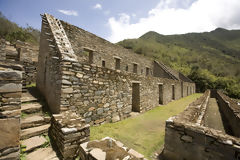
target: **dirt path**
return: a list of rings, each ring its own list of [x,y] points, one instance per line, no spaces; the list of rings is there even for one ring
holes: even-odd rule
[[[204,120],[205,122],[205,126],[208,127],[213,128],[217,130],[220,130],[225,133],[225,131],[223,121],[221,117],[221,116],[217,102],[215,98],[210,98],[208,104],[205,117]]]

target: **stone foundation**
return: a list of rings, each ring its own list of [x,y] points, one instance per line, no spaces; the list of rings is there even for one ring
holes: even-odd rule
[[[21,103],[22,83],[21,85],[22,77],[22,72],[11,69],[11,68],[18,69],[22,70],[21,66],[11,64],[1,63],[0,61],[0,160],[7,160],[5,159],[18,160],[19,158],[19,151],[20,129],[20,123],[21,107]]]
[[[104,159],[110,160],[114,160],[119,159],[124,160],[128,160],[132,159],[141,160],[145,159],[143,155],[137,152],[136,151],[125,146],[120,142],[108,137],[106,137],[99,141],[94,141],[86,142],[80,145],[80,147],[79,156],[81,160],[106,160]]]
[[[89,126],[90,125],[85,125],[84,120],[84,119],[78,117],[75,113],[69,112],[65,112],[65,113],[53,115],[51,121],[50,136],[57,147],[57,149],[60,154],[61,158],[65,160],[70,159],[74,159],[77,155],[78,149],[80,144],[85,142],[89,140],[90,131]]]

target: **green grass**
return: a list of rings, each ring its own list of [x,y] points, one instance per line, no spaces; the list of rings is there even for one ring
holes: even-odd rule
[[[36,83],[30,83],[32,84],[28,84],[27,83],[26,88],[36,87]]]
[[[150,157],[154,152],[158,150],[162,147],[164,143],[165,121],[170,117],[178,114],[184,110],[189,104],[202,95],[203,94],[195,94],[172,102],[166,105],[161,106],[157,107],[152,110],[140,115],[136,117],[130,118],[116,123],[112,123],[104,124],[100,126],[92,127],[90,129],[91,133],[90,140],[100,139],[108,136],[120,141],[129,147],[134,149],[139,152],[145,155],[146,157],[151,159]]]

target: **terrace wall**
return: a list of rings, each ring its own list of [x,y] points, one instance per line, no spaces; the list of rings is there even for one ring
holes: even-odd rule
[[[187,160],[198,160],[209,159],[216,160],[214,159],[223,160],[239,160],[240,156],[240,139],[236,137],[225,134],[223,132],[210,128],[203,126],[203,119],[206,108],[207,103],[210,96],[210,92],[208,90],[201,98],[194,102],[183,112],[179,116],[169,118],[166,122],[164,151],[162,155],[165,160],[178,160],[182,159]],[[222,108],[226,108],[226,106],[221,106]],[[221,101],[219,104],[221,105]]]

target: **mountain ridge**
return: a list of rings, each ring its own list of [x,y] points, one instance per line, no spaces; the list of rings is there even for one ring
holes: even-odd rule
[[[214,30],[209,32],[181,34],[175,35],[163,35],[153,31],[148,32],[136,39],[128,39],[116,43],[139,54],[142,54],[156,60],[160,61],[176,70],[182,72],[194,81],[200,86],[197,90],[202,91],[208,88],[213,88],[224,89],[230,96],[240,98],[240,86],[238,85],[240,82],[240,30],[229,30],[222,28],[217,28]]]

